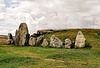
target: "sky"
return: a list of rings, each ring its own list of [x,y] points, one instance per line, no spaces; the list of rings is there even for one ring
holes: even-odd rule
[[[32,34],[38,30],[43,29],[62,29],[79,28],[91,28],[100,29],[100,0],[0,0],[0,35],[7,35],[8,33],[12,33],[14,36],[15,34],[16,29],[18,29],[19,25],[24,22],[27,23],[30,35],[31,34]]]

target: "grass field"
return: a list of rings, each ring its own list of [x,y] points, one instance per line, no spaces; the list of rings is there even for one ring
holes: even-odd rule
[[[80,49],[73,49],[75,48],[70,49],[58,48],[42,47],[38,46],[40,47],[34,47],[26,46],[20,47],[16,47],[13,45],[0,44],[0,68],[100,68],[100,41],[99,43],[100,39],[100,30],[97,29],[95,30],[92,29],[92,30],[83,29],[81,30],[85,36],[87,40],[86,45],[91,47],[88,47]],[[70,38],[72,41],[74,45],[75,35],[76,37],[77,33],[80,29],[75,30],[73,29],[74,30],[70,29],[72,30],[67,30],[60,32],[52,33],[44,35],[46,36],[44,37],[48,39],[48,41],[50,41],[49,39],[52,34],[56,35],[58,37],[64,42],[65,37],[66,38]]]
[[[0,49],[0,68],[100,68],[100,48],[91,49],[91,48],[75,49],[66,49],[56,48],[40,47],[22,47],[6,46],[2,46],[1,44]]]

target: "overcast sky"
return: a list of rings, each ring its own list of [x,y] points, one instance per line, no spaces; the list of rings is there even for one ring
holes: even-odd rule
[[[23,22],[26,22],[28,26],[30,34],[32,34],[38,30],[41,29],[58,29],[75,28],[100,28],[100,0],[0,0],[0,35],[7,35],[9,33],[13,33],[14,36],[14,34],[16,29],[18,29],[19,24]]]

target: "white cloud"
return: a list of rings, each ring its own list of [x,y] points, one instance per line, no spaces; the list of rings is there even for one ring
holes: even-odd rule
[[[3,1],[4,0],[0,0],[0,12],[4,11],[3,10],[3,8],[5,5]]]
[[[35,32],[39,29],[57,29],[74,28],[100,28],[99,25],[100,27],[100,21],[99,23],[100,17],[100,0],[94,0],[96,1],[88,0],[12,0],[13,3],[18,2],[20,3],[18,4],[10,4],[10,7],[4,9],[6,10],[4,12],[2,8],[4,5],[3,0],[1,2],[0,0],[0,4],[2,4],[2,7],[1,6],[0,9],[1,13],[0,14],[0,23],[3,23],[8,24],[14,26],[16,26],[12,29],[11,29],[12,27],[7,26],[10,28],[13,33],[15,29],[16,30],[21,22],[25,22],[27,23],[31,34],[34,32]],[[6,33],[4,32],[0,32],[2,34]],[[10,32],[9,30],[6,31]]]

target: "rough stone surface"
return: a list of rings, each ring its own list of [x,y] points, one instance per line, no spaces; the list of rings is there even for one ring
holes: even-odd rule
[[[65,48],[71,48],[71,44],[72,44],[70,39],[65,39]]]
[[[32,36],[31,34],[32,37],[36,37],[47,34],[48,33],[54,32],[54,30],[50,29],[46,30],[38,30],[36,34],[35,32]]]
[[[36,45],[38,45],[42,44],[44,35],[40,35],[42,36],[37,37]]]
[[[34,37],[30,37],[29,41],[29,45],[33,46],[36,45],[36,38]]]
[[[19,32],[20,31],[16,30],[15,37],[15,45],[18,46],[19,44],[19,40],[20,40],[19,36]]]
[[[63,47],[63,44],[59,38],[58,38],[54,35],[52,35],[50,39],[50,46],[55,47]]]
[[[15,42],[11,39],[10,39],[8,40],[7,41],[8,46],[9,45],[14,43]]]
[[[28,28],[26,24],[27,23],[21,23],[18,30],[16,30],[15,40],[15,44],[16,46],[19,45],[27,45],[29,40],[29,35]]]
[[[85,47],[85,42],[86,40],[82,32],[80,31],[79,31],[76,38],[75,43],[75,48],[81,48]]]
[[[8,38],[7,42],[8,46],[9,44],[13,44],[14,43],[13,38],[11,33],[8,33]]]
[[[48,46],[49,44],[47,40],[48,39],[44,39],[42,45],[44,47]]]
[[[13,39],[12,34],[10,33],[8,33],[8,39]]]

